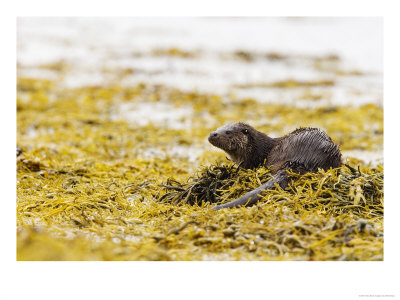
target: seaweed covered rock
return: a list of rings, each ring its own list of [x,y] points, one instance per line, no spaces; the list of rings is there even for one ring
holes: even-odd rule
[[[279,201],[291,204],[301,205],[303,209],[315,208],[338,213],[351,210],[353,214],[383,216],[383,171],[381,167],[374,169],[366,168],[360,169],[347,165],[339,168],[326,171],[320,170],[316,173],[309,173],[301,175],[289,171],[290,177],[294,179],[291,184],[286,190],[279,189],[269,191],[263,198],[264,205],[271,201]],[[167,192],[159,197],[158,201],[167,202],[178,204],[202,205],[203,202],[214,203],[225,203],[240,196],[269,180],[271,176],[269,170],[263,167],[253,170],[238,169],[230,165],[214,165],[201,170],[198,176],[190,178],[187,182],[183,183],[170,179],[162,186]]]
[[[218,203],[222,202],[226,199],[240,195],[241,192],[250,190],[261,183],[265,182],[271,178],[269,170],[263,167],[256,170],[239,169],[232,164],[230,165],[211,165],[200,170],[198,176],[189,178],[187,182],[181,183],[170,178],[162,187],[168,191],[157,200],[177,204],[181,204],[200,205],[205,202],[212,203]]]

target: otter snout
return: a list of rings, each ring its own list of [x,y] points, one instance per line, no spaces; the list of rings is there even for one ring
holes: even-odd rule
[[[225,151],[231,149],[234,144],[235,144],[234,139],[235,132],[234,131],[233,125],[229,124],[222,127],[210,133],[209,138],[208,136],[208,141],[213,145],[224,150]]]
[[[218,136],[218,133],[214,131],[215,132],[211,132],[209,136],[209,140],[211,138],[214,138]]]
[[[208,140],[211,144],[215,144],[214,143],[218,138],[218,134],[215,130],[214,132],[211,132],[208,138]]]
[[[227,137],[231,137],[233,133],[232,130],[222,130],[220,129],[216,131],[210,133],[209,138],[208,138],[210,142],[210,139],[215,139],[223,135]]]

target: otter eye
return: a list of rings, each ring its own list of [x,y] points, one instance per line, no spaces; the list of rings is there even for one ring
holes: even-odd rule
[[[232,133],[232,131],[228,130],[225,132],[227,135],[231,135]]]
[[[247,129],[243,129],[242,131],[244,134],[248,134],[249,133]]]

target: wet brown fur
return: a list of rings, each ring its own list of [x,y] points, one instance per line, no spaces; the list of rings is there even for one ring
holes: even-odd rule
[[[264,184],[257,189],[249,193],[234,201],[214,207],[217,209],[228,207],[234,207],[246,204],[251,204],[257,202],[263,194],[263,190],[273,188],[276,181],[283,189],[289,184],[289,178],[286,171],[290,169],[297,173],[303,174],[307,172],[315,172],[320,168],[326,170],[330,168],[336,168],[341,166],[341,153],[339,148],[323,130],[316,128],[299,128],[287,135],[277,138],[272,138],[248,125],[249,124],[239,123],[229,124],[218,129],[210,134],[209,139],[210,143],[226,152],[234,162],[244,168],[255,168],[264,165],[272,169],[273,179]]]

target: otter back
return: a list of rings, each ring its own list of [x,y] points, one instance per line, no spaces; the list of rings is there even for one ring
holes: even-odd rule
[[[283,168],[288,169],[293,169],[293,171],[304,172],[316,172],[320,168],[326,170],[331,167],[335,168],[341,166],[341,153],[339,148],[324,131],[317,128],[300,128],[285,136],[277,139],[275,145],[268,154],[267,161],[267,165],[273,168],[274,173],[275,172]]]

